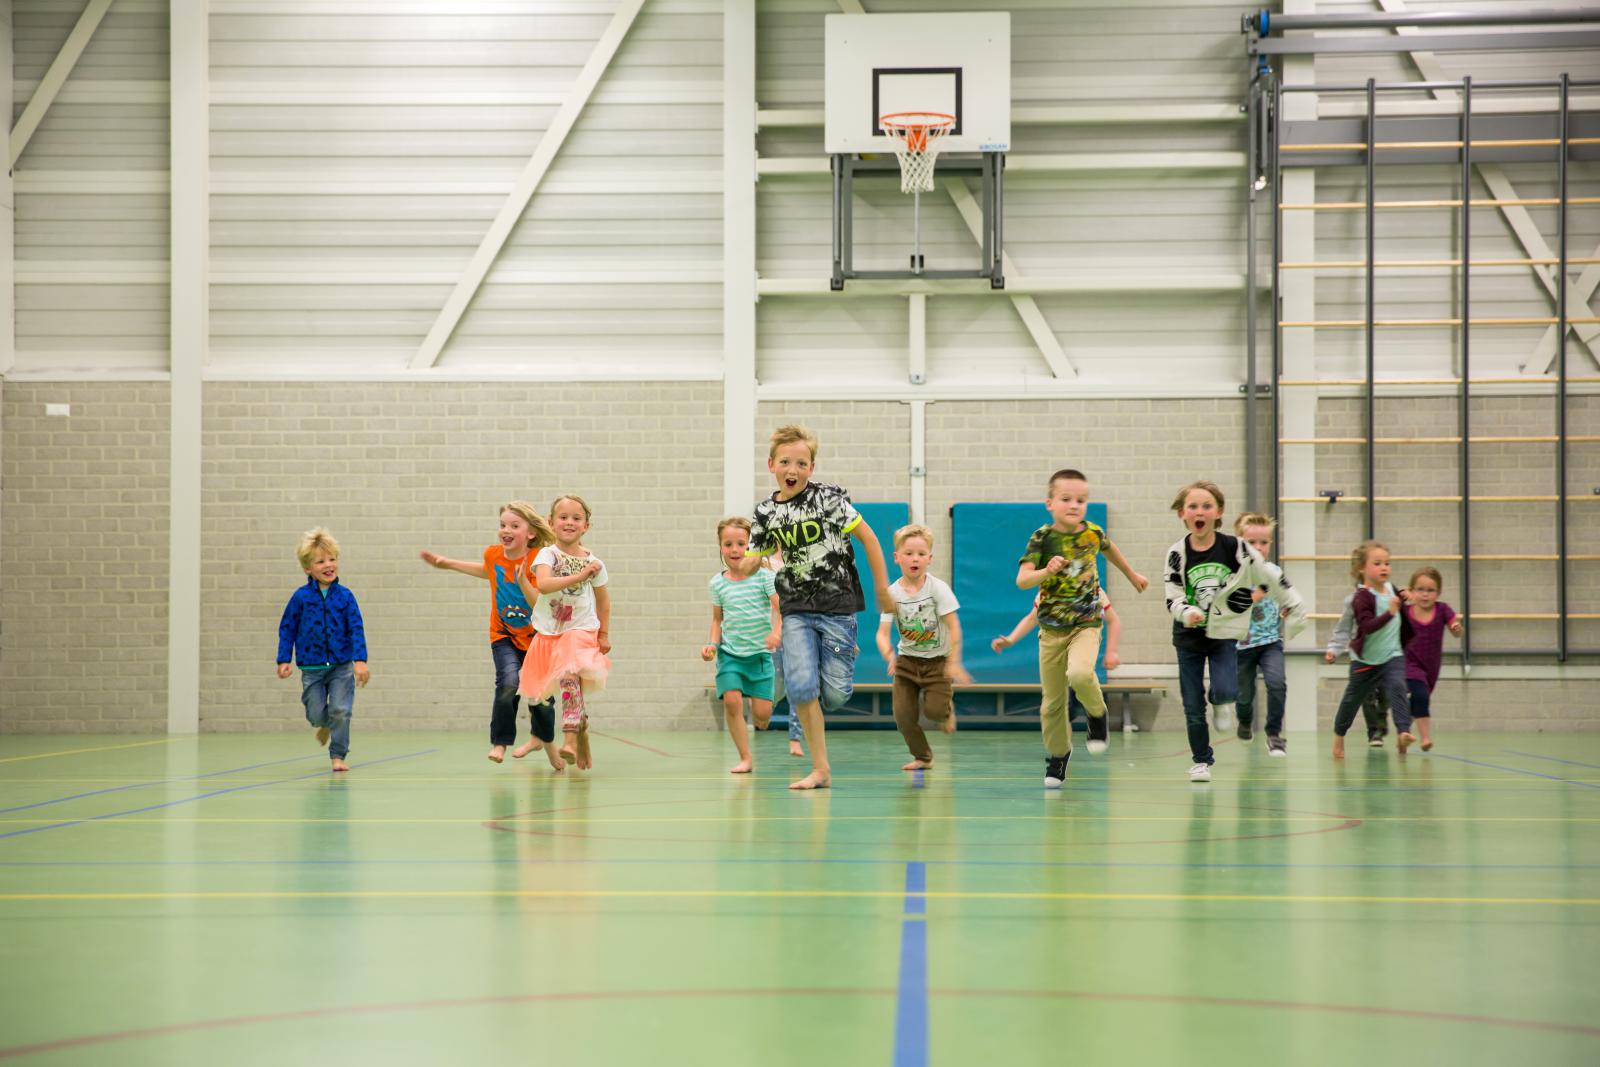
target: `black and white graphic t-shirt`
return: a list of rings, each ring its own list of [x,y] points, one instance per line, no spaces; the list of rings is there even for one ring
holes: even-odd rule
[[[1174,551],[1168,562],[1168,573],[1180,571],[1186,602],[1204,613],[1209,613],[1214,596],[1231,581],[1233,574],[1239,569],[1237,538],[1218,533],[1209,549],[1197,551],[1186,538],[1184,544],[1185,552]],[[1207,637],[1204,625],[1188,629],[1175,621],[1173,625],[1174,641],[1198,640]],[[1242,610],[1249,611],[1249,591],[1245,590],[1244,595],[1247,602]]]
[[[775,578],[781,613],[855,614],[864,608],[864,599],[849,533],[861,520],[844,489],[828,483],[813,482],[788,501],[778,501],[776,493],[756,506],[750,537],[750,549],[762,555],[781,553],[784,565]]]

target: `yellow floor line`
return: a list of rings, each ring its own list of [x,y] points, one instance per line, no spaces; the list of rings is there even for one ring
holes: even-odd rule
[[[1324,824],[1355,820],[1365,823],[1597,823],[1600,817],[1544,816],[1478,816],[1246,815],[1212,811],[1200,817],[1186,813],[1150,816],[1104,815],[1063,815],[951,816],[930,814],[850,816],[810,813],[791,816],[621,817],[591,818],[549,817],[538,815],[481,815],[451,818],[347,818],[143,816],[102,819],[84,815],[81,821],[92,821],[108,826],[134,824],[385,825],[474,825],[486,822],[528,826],[563,825],[572,826],[710,823],[754,823],[791,822],[808,824],[909,822],[916,823],[948,822],[1143,823],[1195,823],[1217,825],[1244,823],[1301,823]],[[0,825],[38,825],[80,821],[72,816],[0,819]]]
[[[156,740],[114,745],[93,747],[0,758],[0,764],[33,760],[61,756],[73,756],[88,753],[142,747],[154,745],[168,744],[178,738],[162,738]],[[88,781],[87,778],[77,781]]]
[[[748,890],[714,889],[672,890],[510,889],[484,890],[215,891],[0,894],[0,902],[172,901],[403,899],[899,899],[906,897],[905,890]],[[1440,896],[1210,894],[934,891],[915,895],[931,900],[1151,902],[1202,902],[1540,906],[1600,906],[1600,898],[1453,897]]]

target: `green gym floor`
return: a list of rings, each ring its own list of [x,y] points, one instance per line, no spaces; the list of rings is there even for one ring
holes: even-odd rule
[[[1213,784],[1191,785],[1183,735],[1171,732],[1116,738],[1106,756],[1075,755],[1067,789],[1047,794],[1035,734],[969,732],[935,740],[938,768],[914,778],[895,733],[832,733],[835,789],[800,795],[784,788],[804,771],[778,731],[756,736],[757,775],[728,776],[735,753],[720,733],[598,736],[595,771],[552,776],[540,755],[494,767],[475,734],[368,734],[357,727],[351,774],[333,777],[310,735],[172,739],[0,736],[0,1059],[33,1064],[598,1064],[793,1065],[1230,1064],[1600,1064],[1600,735],[1442,734],[1433,754],[1353,749],[1335,765],[1324,737],[1293,735],[1287,760],[1268,759],[1262,744],[1221,743]]]

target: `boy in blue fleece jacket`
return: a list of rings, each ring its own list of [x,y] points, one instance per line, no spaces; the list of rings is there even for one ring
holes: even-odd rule
[[[277,673],[280,678],[289,678],[295,661],[302,671],[302,698],[308,722],[315,728],[318,743],[329,746],[332,772],[348,771],[344,759],[349,749],[349,730],[355,686],[364,686],[369,679],[363,621],[355,596],[338,582],[339,545],[327,530],[319,526],[303,535],[296,553],[308,581],[291,595],[280,622]]]

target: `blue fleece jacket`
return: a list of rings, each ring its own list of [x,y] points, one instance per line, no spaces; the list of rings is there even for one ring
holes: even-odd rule
[[[321,667],[368,659],[362,617],[355,596],[335,579],[324,597],[315,578],[308,577],[306,584],[297,589],[288,601],[280,623],[277,663],[297,662],[300,667]]]

